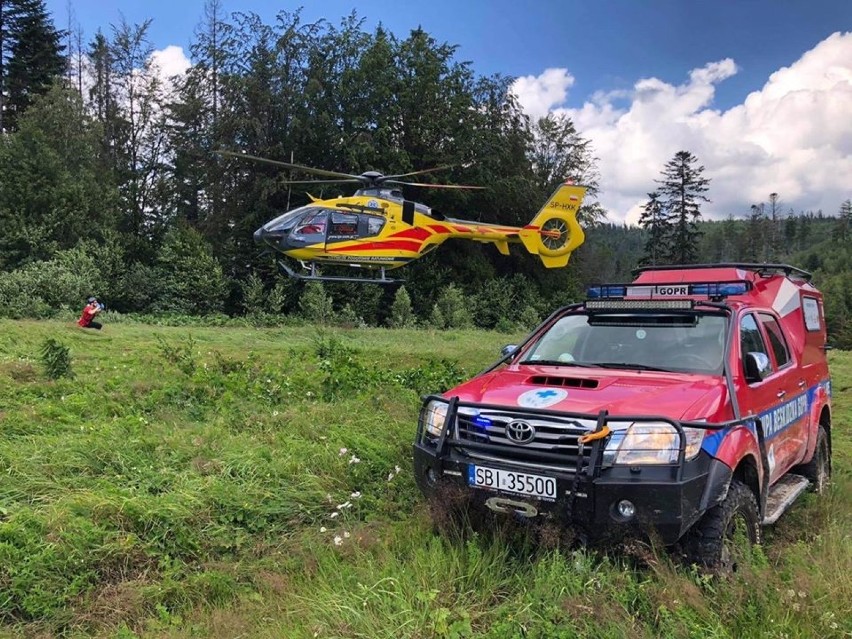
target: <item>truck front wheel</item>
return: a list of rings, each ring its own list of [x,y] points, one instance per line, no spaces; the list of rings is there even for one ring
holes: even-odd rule
[[[724,573],[735,572],[742,561],[750,555],[751,547],[761,542],[760,516],[756,499],[752,491],[744,484],[737,480],[732,480],[727,495],[723,501],[706,512],[687,534],[686,545],[687,556],[690,562]]]

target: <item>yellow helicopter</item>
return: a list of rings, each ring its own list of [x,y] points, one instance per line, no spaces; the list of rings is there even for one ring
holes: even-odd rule
[[[318,180],[286,180],[284,184],[361,184],[353,196],[321,199],[309,195],[312,203],[284,213],[261,226],[253,235],[256,243],[300,262],[306,272],[296,272],[282,260],[278,260],[279,270],[291,277],[305,280],[392,283],[399,281],[386,277],[386,271],[397,268],[426,255],[448,239],[459,238],[494,244],[501,254],[509,255],[509,243],[521,243],[532,254],[538,255],[546,268],[565,267],[573,251],[583,243],[585,235],[577,220],[577,214],[587,188],[568,182],[560,185],[529,224],[517,227],[450,218],[433,211],[428,206],[404,198],[399,187],[408,186],[448,189],[481,189],[485,187],[410,182],[403,179],[452,167],[440,167],[387,176],[375,171],[368,171],[358,175],[330,171],[222,150],[218,154],[262,162],[327,178]],[[322,265],[342,265],[379,273],[378,277],[348,277],[321,275],[317,268]]]

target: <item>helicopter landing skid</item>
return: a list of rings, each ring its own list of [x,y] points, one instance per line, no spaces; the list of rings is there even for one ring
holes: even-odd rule
[[[299,273],[289,268],[282,260],[277,260],[279,271],[283,274],[294,279],[309,281],[334,282],[370,283],[391,285],[404,283],[403,279],[392,279],[386,277],[384,267],[380,268],[381,277],[377,278],[361,277],[328,276],[318,274],[314,263],[310,263],[310,274]]]

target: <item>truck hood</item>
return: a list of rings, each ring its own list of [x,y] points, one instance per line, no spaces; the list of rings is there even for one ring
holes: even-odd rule
[[[612,415],[644,415],[665,417],[677,420],[699,420],[712,418],[721,412],[727,400],[727,390],[724,377],[693,374],[522,365],[487,373],[446,392],[445,397],[458,396],[460,400],[515,408],[522,407],[591,414],[606,410]]]

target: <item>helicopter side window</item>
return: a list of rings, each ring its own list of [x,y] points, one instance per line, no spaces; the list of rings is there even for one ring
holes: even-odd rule
[[[305,241],[309,243],[324,241],[328,216],[327,212],[319,212],[304,217],[292,233],[291,237]]]
[[[384,217],[368,215],[361,215],[362,225],[365,230],[364,232],[366,236],[374,236],[379,234],[383,228],[386,221]]]
[[[328,241],[339,240],[348,240],[357,237],[358,233],[358,215],[335,211],[331,214],[331,222],[328,237]]]

